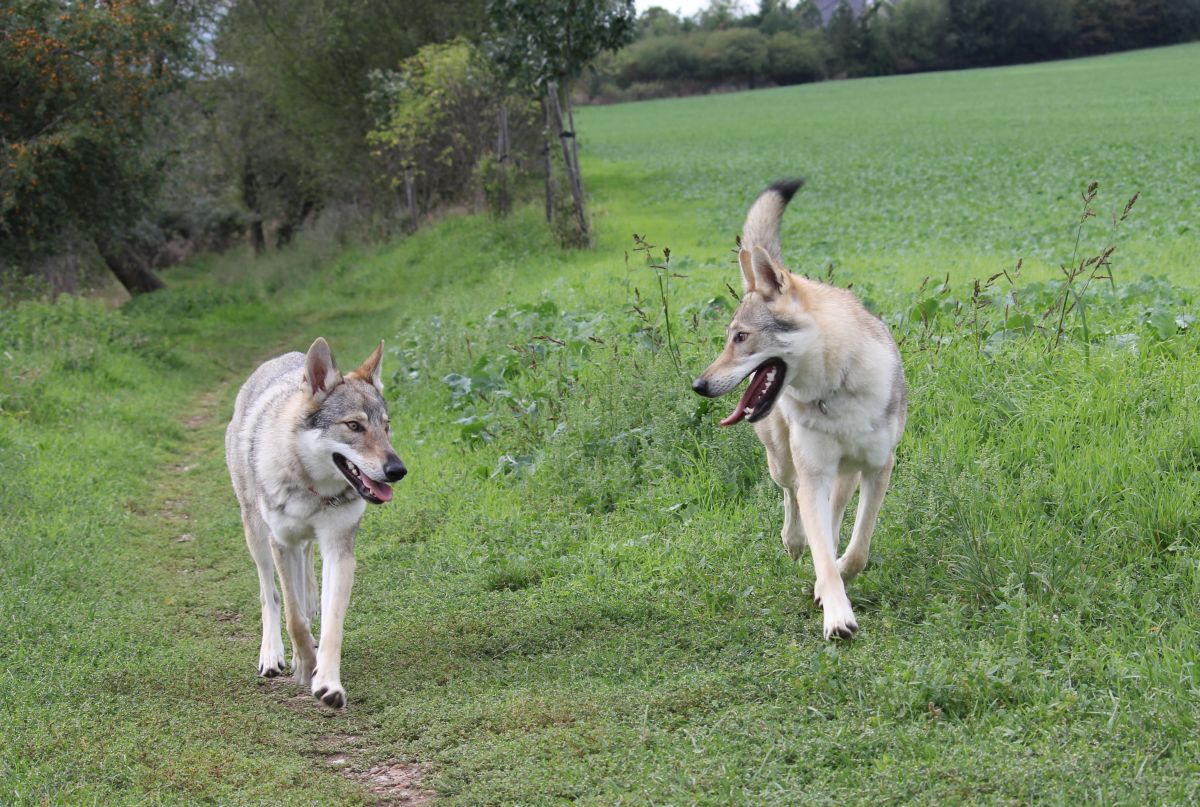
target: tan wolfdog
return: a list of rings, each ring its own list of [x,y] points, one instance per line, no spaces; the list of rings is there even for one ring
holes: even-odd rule
[[[893,468],[895,450],[906,421],[906,386],[900,354],[886,324],[866,310],[851,292],[794,275],[781,265],[780,222],[784,210],[804,180],[785,180],[768,187],[751,206],[743,229],[739,259],[745,293],[728,328],[724,351],[692,385],[697,393],[710,397],[724,396],[749,375],[752,379],[733,412],[721,424],[728,427],[744,419],[752,423],[766,450],[770,475],[783,492],[783,542],[792,559],[798,559],[807,539],[815,569],[814,597],[824,610],[824,638],[850,637],[858,627],[845,587],[867,564],[871,537]],[[841,558],[836,558],[840,525],[849,498],[862,485],[852,536]]]
[[[405,477],[406,468],[391,446],[388,410],[382,394],[381,369],[383,342],[359,368],[343,377],[324,338],[316,339],[307,354],[293,352],[265,362],[248,378],[237,396],[233,418],[226,431],[226,459],[240,507],[246,540],[258,570],[263,630],[258,666],[259,676],[275,677],[285,669],[275,569],[279,572],[287,628],[293,647],[292,669],[295,680],[328,706],[340,708],[346,704],[346,692],[339,679],[343,630],[355,569],[353,543],[367,503],[381,504],[392,499],[390,483]],[[318,615],[318,594],[311,550],[315,541],[321,554],[320,644],[315,644],[310,627]]]

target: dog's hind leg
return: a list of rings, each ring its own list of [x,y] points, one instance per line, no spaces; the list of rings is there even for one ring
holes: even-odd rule
[[[275,677],[282,673],[285,665],[280,618],[280,597],[275,584],[275,566],[272,555],[269,529],[258,512],[252,509],[242,508],[242,518],[247,545],[256,565],[259,583],[262,623],[262,638],[258,663],[258,675],[265,677]]]
[[[792,561],[798,560],[802,553],[806,544],[806,537],[794,494],[789,488],[782,487],[784,518],[781,533],[781,540]]]
[[[294,680],[301,685],[309,685],[317,662],[310,621],[307,614],[307,607],[304,601],[305,578],[309,573],[304,567],[304,552],[301,546],[291,543],[272,542],[272,551],[275,562],[280,572],[284,609],[288,633],[292,642],[292,671]]]
[[[313,544],[310,542],[305,545],[303,563],[305,571],[304,579],[305,587],[303,600],[310,625],[319,618],[319,599],[313,557]]]
[[[347,701],[346,692],[340,681],[340,662],[344,621],[348,607],[356,563],[353,553],[353,546],[357,525],[347,530],[318,535],[322,561],[321,614],[321,630],[318,654],[317,671],[312,680],[312,694],[329,707],[343,708]]]
[[[868,472],[863,474],[861,491],[852,536],[844,554],[838,561],[838,568],[843,581],[849,582],[865,567],[868,561],[871,539],[879,512],[890,481],[890,476],[894,463],[894,455],[889,457],[884,467],[875,472]]]
[[[857,472],[839,475],[835,482],[832,497],[832,533],[836,549],[840,542],[841,527],[844,517],[845,510],[850,498],[859,485],[861,474]]]

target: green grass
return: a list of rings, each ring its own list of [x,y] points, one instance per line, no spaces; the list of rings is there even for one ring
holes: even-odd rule
[[[235,254],[173,271],[171,290],[111,312],[79,301],[24,305],[0,315],[0,803],[361,803],[373,797],[325,762],[336,750],[359,772],[387,759],[419,760],[446,804],[1193,803],[1200,799],[1200,351],[1194,261],[1198,134],[1200,47],[1191,46],[1051,65],[853,82],[580,111],[587,183],[595,201],[599,245],[587,253],[558,252],[533,205],[505,222],[453,217],[395,246],[342,252],[314,241],[262,263]],[[779,543],[780,503],[751,430],[716,428],[722,407],[691,395],[686,382],[714,355],[736,276],[728,250],[748,202],[766,181],[795,172],[811,178],[785,222],[784,253],[793,267],[853,284],[903,339],[911,417],[867,569],[850,590],[862,630],[852,643],[823,643],[808,561],[792,565]],[[352,705],[344,715],[321,710],[290,684],[257,681],[258,592],[221,459],[221,434],[237,385],[261,357],[305,346],[322,333],[347,365],[386,335],[395,442],[411,470],[393,502],[365,518],[342,672]],[[1071,257],[1083,186],[1100,180],[1099,219],[1086,223],[1081,256],[1115,242],[1116,291],[1092,290],[1087,338],[1073,315],[1063,345],[1014,324],[1021,310],[1037,322],[1055,293],[1054,266]],[[1020,259],[1027,264],[1007,330],[1000,303],[971,316],[971,285]],[[673,362],[654,274],[630,248],[632,231],[672,248]],[[1103,220],[1137,189],[1144,195],[1117,233]],[[1007,284],[983,294],[1004,301]]]
[[[927,274],[988,275],[1011,257],[1054,267],[1064,259],[1080,189],[1098,179],[1111,207],[1119,208],[1134,191],[1142,190],[1144,206],[1126,236],[1138,247],[1121,257],[1128,272],[1189,276],[1200,192],[1193,175],[1200,158],[1200,109],[1195,82],[1184,80],[1198,63],[1195,45],[1064,62],[808,85],[753,92],[638,103],[580,110],[581,143],[592,159],[613,165],[589,186],[619,193],[624,207],[648,211],[665,225],[651,230],[684,256],[712,255],[727,247],[740,226],[747,198],[779,176],[804,175],[810,182],[784,226],[783,243],[794,266],[821,272],[830,261],[857,274],[881,275],[911,284]]]

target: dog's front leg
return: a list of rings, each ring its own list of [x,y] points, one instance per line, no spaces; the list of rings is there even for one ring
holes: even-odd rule
[[[824,637],[828,639],[834,637],[849,638],[858,628],[836,561],[835,540],[831,532],[832,520],[831,498],[834,475],[801,470],[799,475],[795,498],[814,564],[815,573],[814,598],[822,607],[824,615]]]
[[[310,683],[316,661],[316,657],[308,612],[305,602],[305,584],[304,553],[302,546],[295,542],[272,540],[272,551],[283,591],[284,609],[287,630],[292,642],[292,673],[296,683],[303,686]]]
[[[312,682],[312,694],[326,705],[336,708],[343,708],[347,702],[346,692],[340,681],[340,662],[344,621],[349,603],[356,563],[353,552],[356,528],[322,534],[318,536],[322,561],[321,632],[317,657],[317,670]]]

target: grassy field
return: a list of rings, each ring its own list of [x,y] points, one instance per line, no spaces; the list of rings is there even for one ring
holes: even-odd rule
[[[232,254],[170,272],[171,289],[113,311],[78,300],[24,304],[0,314],[0,804],[370,803],[397,795],[364,773],[387,761],[412,762],[446,804],[1191,804],[1200,800],[1200,367],[1195,265],[1200,159],[1200,46],[1047,65],[840,83],[579,111],[586,181],[594,200],[599,245],[585,253],[558,251],[532,205],[505,222],[451,217],[394,246],[342,251],[313,240],[263,262]],[[784,254],[792,268],[854,286],[901,338],[910,387],[910,420],[867,569],[849,590],[862,628],[854,642],[822,642],[809,561],[793,565],[779,543],[780,503],[751,430],[716,428],[725,406],[692,396],[687,383],[712,357],[732,303],[732,243],[749,200],[768,180],[798,172],[810,178],[784,222]],[[393,501],[365,518],[342,669],[351,704],[343,714],[321,709],[289,682],[257,680],[258,590],[223,467],[221,436],[237,385],[261,358],[307,345],[322,333],[347,365],[385,336],[395,444],[411,470]],[[1088,322],[1071,310],[1055,348],[1057,265],[1112,246],[1113,283],[1078,284]],[[631,248],[634,231],[672,252],[668,277]],[[1084,186],[1102,183],[1076,248]],[[1140,189],[1139,202],[1118,229],[1108,217]],[[972,287],[1024,259],[1024,276]]]

